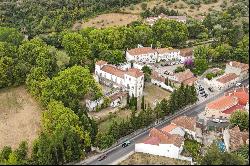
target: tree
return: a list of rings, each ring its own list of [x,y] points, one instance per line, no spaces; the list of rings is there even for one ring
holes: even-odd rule
[[[245,63],[249,63],[249,36],[245,35],[247,36],[244,36],[240,42],[238,43],[237,48],[233,51],[232,56],[231,54],[233,60],[235,60]]]
[[[11,147],[7,146],[4,146],[2,150],[0,152],[0,163],[2,163],[6,162],[9,158],[9,157],[12,152],[12,151]]]
[[[52,80],[48,79],[42,83],[42,92],[41,99],[44,105],[47,105],[48,102],[53,99],[60,101],[61,101],[67,106],[75,110],[78,108],[79,100],[81,98],[86,94],[88,93],[92,95],[93,99],[96,99],[102,96],[101,89],[101,88],[90,73],[88,69],[80,66],[74,66],[70,68],[68,68],[58,73],[59,74],[51,79]]]
[[[144,76],[145,81],[149,81],[150,79],[151,74],[152,70],[153,69],[151,69],[147,66],[143,66],[142,68],[143,74],[144,72],[145,78]]]
[[[111,146],[115,141],[114,137],[113,136],[106,133],[99,132],[97,135],[96,139],[96,143],[94,144],[98,145],[96,146],[102,150],[103,149],[105,149]]]
[[[105,50],[101,52],[99,58],[100,59],[104,60],[111,64],[115,64],[118,65],[119,63],[123,63],[125,60],[125,58],[122,51],[118,50]]]
[[[173,47],[176,47],[181,45],[185,43],[188,38],[188,30],[185,24],[172,20],[166,20],[160,19],[154,24],[152,28],[153,32],[154,39],[155,41],[159,41],[161,44]]]
[[[194,71],[197,75],[200,75],[204,73],[208,68],[208,64],[206,60],[207,59],[200,58],[196,58],[194,61],[195,66]]]
[[[240,130],[242,131],[246,129],[247,131],[249,128],[249,116],[247,112],[242,110],[238,110],[236,111],[232,114],[231,115],[229,120],[232,127],[233,126],[239,126]]]
[[[142,96],[141,109],[144,110],[145,108],[145,100],[144,102],[145,98],[144,100],[144,95]]]
[[[70,64],[73,65],[77,64],[82,65],[86,65],[86,61],[89,57],[90,59],[91,52],[90,47],[87,41],[87,38],[82,37],[80,34],[74,32],[72,33],[66,33],[63,37],[62,44],[65,49],[67,53],[70,57]]]
[[[213,143],[209,148],[206,153],[204,157],[202,157],[201,162],[200,164],[205,165],[244,165],[245,163],[244,159],[243,157],[238,155],[234,153],[222,152],[220,151],[218,145],[217,147],[216,143]]]
[[[18,30],[14,28],[4,27],[0,27],[0,42],[5,42],[10,43],[14,45],[20,45],[23,39],[24,39],[24,35],[21,34]]]

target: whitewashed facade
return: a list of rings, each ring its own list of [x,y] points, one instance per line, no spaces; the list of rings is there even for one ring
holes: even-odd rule
[[[144,84],[144,76],[143,72],[138,69],[132,68],[125,70],[118,69],[116,66],[111,65],[107,64],[107,62],[102,61],[101,63],[99,62],[100,63],[97,62],[95,66],[95,73],[99,78],[99,82],[101,78],[109,81],[113,83],[112,87],[118,87],[124,90],[124,91],[128,91],[130,96],[134,96],[133,95],[136,97],[142,96]]]

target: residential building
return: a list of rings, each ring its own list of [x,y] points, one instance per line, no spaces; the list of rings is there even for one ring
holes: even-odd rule
[[[154,128],[150,130],[149,137],[147,137],[143,142],[137,143],[135,145],[135,152],[139,152],[146,153],[154,155],[165,156],[165,157],[176,158],[176,159],[180,158],[180,155],[183,149],[184,141],[184,137],[177,134],[171,134],[163,130],[159,130],[155,128]]]
[[[157,62],[157,58],[158,54],[156,50],[151,47],[139,47],[141,48],[137,48],[131,49],[126,51],[126,59],[127,61],[131,61],[145,63],[153,63]]]
[[[232,61],[228,63],[227,62],[225,72],[228,73],[234,73],[239,76],[240,80],[244,79],[249,77],[249,64],[246,64],[234,61]]]
[[[187,133],[192,136],[192,138],[199,142],[202,142],[202,131],[196,119],[196,117],[178,116],[180,117],[178,117],[171,121],[171,124],[177,126],[181,128]]]
[[[250,144],[249,143],[249,132],[247,131],[240,131],[239,127],[237,126],[233,127],[235,128],[229,129],[225,129],[223,132],[223,137],[226,148],[226,149],[228,152],[232,152],[238,150],[241,146]]]
[[[184,83],[182,84],[187,85],[189,85],[190,86],[196,84],[197,79],[194,75],[190,70],[191,69],[188,69],[182,72],[177,73],[171,76],[168,76],[168,79],[178,84]]]
[[[205,108],[205,114],[206,119],[218,122],[227,122],[231,114],[237,110],[245,110],[245,108],[249,101],[249,92],[248,88],[242,87],[241,87],[233,90],[224,94],[224,96],[223,96],[218,99],[207,104]]]
[[[179,58],[181,62],[184,62],[189,59],[193,59],[194,58],[193,53],[193,48],[182,48],[184,49],[180,49],[180,58]]]
[[[213,87],[214,90],[219,90],[217,91],[229,88],[233,86],[238,82],[239,82],[239,78],[237,74],[233,73],[226,73],[218,77],[214,78],[211,80],[206,79],[206,78],[204,79],[207,84],[212,87]]]
[[[118,87],[123,91],[128,91],[129,95],[132,96],[138,97],[142,96],[144,84],[144,75],[142,71],[138,69],[134,68],[130,68],[125,70],[120,69],[117,67],[113,65],[107,64],[107,62],[103,61],[97,61],[95,65],[95,73],[98,77],[99,82],[106,84],[108,84],[113,87]]]
[[[180,52],[178,49],[166,48],[159,48],[155,49],[151,47],[140,47],[132,49],[126,51],[126,59],[129,63],[131,61],[141,63],[155,63],[160,61],[161,60],[170,60],[174,59],[179,60],[181,59]]]
[[[152,71],[151,78],[151,83],[153,83],[153,84],[163,88],[164,89],[168,90],[168,91],[172,92],[175,90],[170,86],[166,85],[165,82],[166,78],[162,76],[157,72],[156,71]]]

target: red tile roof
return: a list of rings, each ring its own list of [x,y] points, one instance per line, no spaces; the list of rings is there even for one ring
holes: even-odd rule
[[[137,55],[146,54],[152,53],[156,53],[156,50],[150,47],[144,47],[140,48],[136,48],[126,51],[131,55],[135,55],[133,56]]]
[[[186,80],[183,81],[183,84],[186,85],[192,86],[198,79],[199,78],[193,77],[191,78],[190,78]]]
[[[157,137],[160,141],[161,144],[173,144],[178,147],[180,147],[184,140],[184,138],[178,135],[174,134],[170,134],[159,130],[155,128],[151,129],[151,130],[149,134],[150,137]]]
[[[155,71],[154,70],[151,74],[151,78],[158,81],[166,83],[165,82],[165,78],[159,75],[159,73]]]
[[[161,129],[162,131],[168,133],[172,131],[174,129],[178,127],[174,124],[170,124],[166,126]]]
[[[121,78],[125,77],[124,76],[125,71],[121,70],[114,66],[110,65],[107,65],[103,66],[101,70],[105,71],[106,72]]]
[[[238,99],[236,97],[232,96],[224,96],[220,98],[207,104],[206,106],[208,109],[219,110],[224,110],[231,107],[236,105],[238,103]]]
[[[171,123],[186,129],[193,131],[195,131],[196,123],[196,118],[194,117],[193,117],[182,116],[178,117],[171,121]]]
[[[231,151],[234,151],[240,148],[241,146],[246,144],[246,142],[249,138],[249,132],[245,131],[241,132],[238,126],[233,127],[235,128],[229,129],[229,133],[230,137],[229,142]]]
[[[100,60],[95,63],[98,65],[102,65],[107,64],[107,62],[102,60]]]
[[[176,73],[175,76],[178,80],[178,82],[182,83],[184,81],[194,77],[193,73],[188,69],[182,72]]]
[[[129,75],[137,78],[143,76],[144,74],[142,71],[136,68],[129,68],[131,69],[127,69],[129,70],[125,73]]]
[[[158,145],[160,144],[160,139],[157,137],[147,137],[145,141],[143,143],[145,144]]]
[[[157,49],[156,49],[159,54],[169,53],[174,52],[178,52],[179,50],[178,49],[168,48],[159,48]]]
[[[242,105],[246,105],[249,100],[249,92],[248,88],[242,87],[238,88],[236,88],[236,89],[226,93],[225,96],[234,96],[238,98],[238,104]]]
[[[217,79],[217,81],[223,83],[224,84],[237,78],[238,76],[234,73],[230,73],[226,74],[221,77]]]
[[[228,63],[228,65],[238,68],[239,68],[243,71],[241,72],[248,70],[249,68],[249,64],[246,64],[235,61],[232,61]]]
[[[236,105],[234,106],[233,106],[230,108],[223,111],[222,113],[228,114],[232,114],[234,112],[238,110],[240,110],[244,109],[245,106],[243,105]]]

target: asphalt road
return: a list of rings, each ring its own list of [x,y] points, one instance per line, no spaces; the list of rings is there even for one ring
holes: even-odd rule
[[[129,140],[132,142],[128,147],[124,148],[122,148],[120,144],[120,146],[117,146],[105,153],[106,155],[107,153],[107,158],[101,161],[99,161],[95,158],[92,159],[88,161],[85,160],[78,163],[76,164],[79,165],[110,165],[112,164],[122,157],[131,152],[134,151],[136,141],[137,142],[139,142],[147,137],[149,133],[150,129],[137,135],[131,139]],[[222,96],[223,96],[225,91],[222,91],[218,94],[214,96],[213,96],[206,100],[193,106],[190,108],[177,112],[176,114],[169,117],[162,123],[157,125],[156,128],[160,129],[161,128],[170,123],[171,120],[181,115],[192,116],[197,116],[200,112],[204,111],[206,104]],[[249,80],[248,79],[243,82],[241,82],[245,85],[249,84]],[[225,90],[228,91],[234,88],[233,86],[231,89]]]

